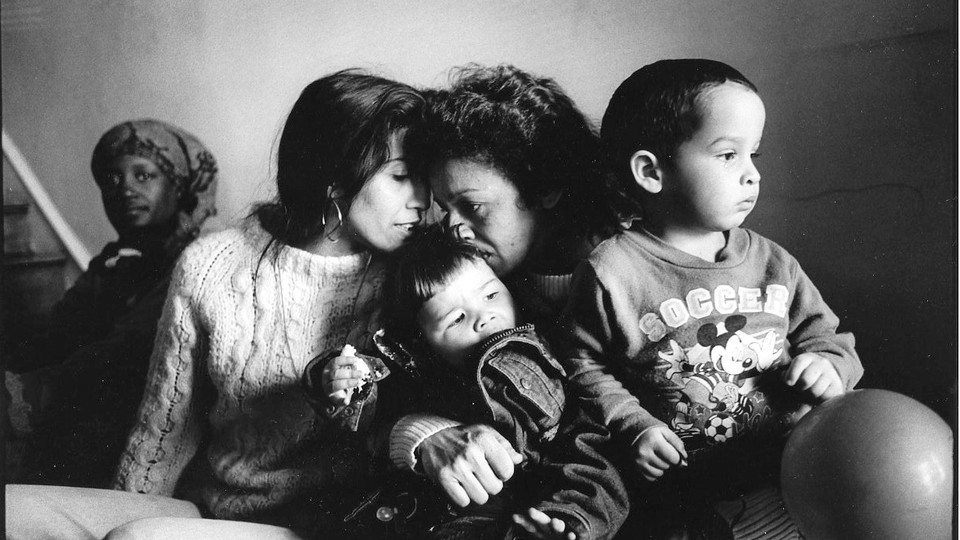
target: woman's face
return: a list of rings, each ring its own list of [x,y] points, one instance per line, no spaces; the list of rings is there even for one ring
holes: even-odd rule
[[[175,183],[170,179],[150,160],[142,157],[126,155],[116,157],[111,161],[98,181],[107,217],[116,230],[122,234],[152,228],[160,228],[173,222],[178,212],[178,193]]]
[[[429,191],[423,179],[410,175],[402,150],[400,137],[393,137],[390,143],[390,158],[364,185],[353,199],[344,217],[344,228],[343,237],[357,248],[363,247],[382,252],[391,252],[400,247],[420,224],[429,203]]]
[[[499,277],[508,275],[522,265],[530,253],[537,236],[538,212],[524,203],[516,186],[494,168],[466,159],[450,159],[437,164],[430,173],[430,184],[435,200],[446,213],[450,226],[457,227],[462,238],[481,250],[487,263]]]

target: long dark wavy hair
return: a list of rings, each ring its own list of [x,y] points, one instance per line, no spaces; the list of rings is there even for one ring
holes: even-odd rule
[[[306,86],[290,111],[278,143],[276,162],[276,179],[278,192],[276,200],[258,205],[252,213],[275,241],[290,245],[308,241],[323,233],[323,216],[328,208],[331,189],[337,189],[347,205],[363,186],[389,158],[390,137],[423,121],[425,102],[421,93],[413,87],[354,69],[348,69],[322,77]]]

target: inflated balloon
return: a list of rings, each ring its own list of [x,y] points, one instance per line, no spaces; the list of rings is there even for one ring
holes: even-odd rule
[[[803,534],[810,540],[856,539],[929,540],[950,538],[953,502],[953,432],[935,412],[907,396],[886,390],[857,390],[832,399],[815,408],[800,421],[789,438],[783,455],[781,478],[784,503]]]

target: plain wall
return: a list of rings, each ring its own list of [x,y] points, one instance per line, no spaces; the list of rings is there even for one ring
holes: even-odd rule
[[[324,73],[356,65],[421,86],[442,84],[450,67],[470,62],[508,63],[557,79],[590,117],[598,121],[610,95],[622,79],[642,65],[665,57],[708,57],[734,64],[758,85],[769,113],[760,166],[763,175],[761,204],[746,224],[792,250],[849,330],[855,331],[867,373],[861,386],[897,389],[930,405],[956,425],[957,358],[956,139],[956,5],[953,1],[803,0],[628,0],[336,2],[332,1],[118,0],[63,2],[4,0],[2,6],[2,123],[92,253],[115,236],[104,216],[89,170],[90,153],[99,136],[113,124],[129,118],[155,117],[181,125],[206,142],[220,162],[219,209],[226,225],[248,214],[250,203],[272,196],[270,153],[286,113],[304,85]]]

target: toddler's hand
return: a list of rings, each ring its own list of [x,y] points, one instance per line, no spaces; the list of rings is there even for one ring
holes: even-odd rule
[[[685,466],[687,457],[683,442],[670,428],[664,425],[660,425],[646,428],[638,437],[634,444],[636,455],[635,461],[642,476],[649,481],[654,481],[661,477],[668,469],[674,466]]]
[[[329,361],[322,373],[322,389],[332,403],[338,405],[349,405],[353,396],[370,377],[371,370],[364,360],[355,356],[356,352],[352,346],[346,345],[339,356]]]
[[[574,532],[566,530],[566,524],[561,520],[556,518],[552,518],[546,514],[534,508],[528,508],[527,515],[519,514],[513,514],[513,521],[525,531],[533,538],[542,539],[576,540],[577,536]]]
[[[801,391],[817,404],[844,393],[843,383],[837,371],[827,359],[815,353],[802,353],[792,359],[785,369],[783,376],[786,384]]]

